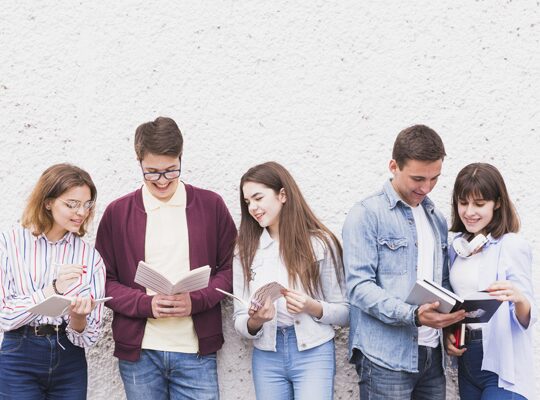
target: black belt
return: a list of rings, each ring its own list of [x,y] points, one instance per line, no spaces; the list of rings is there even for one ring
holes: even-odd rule
[[[472,330],[466,328],[465,333],[465,344],[468,344],[474,341],[482,341],[482,337],[483,337],[481,328]]]
[[[22,326],[17,329],[8,332],[12,333],[25,334],[37,336],[43,336],[60,334],[64,334],[67,325],[65,322],[62,324],[57,326],[57,325],[48,324],[35,326],[25,325]]]

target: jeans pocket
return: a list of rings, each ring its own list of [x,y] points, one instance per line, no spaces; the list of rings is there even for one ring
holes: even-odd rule
[[[12,353],[18,351],[21,347],[23,343],[24,337],[21,335],[17,335],[5,334],[0,348],[0,355]]]

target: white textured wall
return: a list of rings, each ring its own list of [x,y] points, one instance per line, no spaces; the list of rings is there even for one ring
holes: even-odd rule
[[[237,221],[239,217],[238,184],[241,174],[253,164],[274,159],[290,168],[317,214],[338,234],[352,203],[378,188],[386,177],[393,138],[403,128],[414,123],[426,123],[442,134],[448,153],[442,177],[432,197],[447,215],[453,178],[461,167],[472,161],[489,161],[501,169],[523,220],[523,233],[534,247],[534,281],[540,292],[539,189],[540,7],[538,1],[369,2],[349,1],[160,1],[50,1],[46,2],[3,0],[0,9],[0,184],[4,195],[0,197],[1,230],[17,222],[30,189],[43,169],[55,162],[70,161],[89,170],[99,189],[98,219],[108,202],[140,185],[140,175],[132,147],[133,130],[140,123],[164,114],[177,120],[185,136],[184,180],[221,193]],[[226,344],[218,359],[223,399],[253,399],[248,344],[238,339],[232,329],[230,303],[225,312]],[[123,399],[109,333],[90,354],[90,399]],[[340,334],[336,398],[357,398],[356,372],[345,361],[345,333]],[[540,361],[539,337],[535,342],[536,362]],[[455,388],[451,383],[449,399],[456,399]]]

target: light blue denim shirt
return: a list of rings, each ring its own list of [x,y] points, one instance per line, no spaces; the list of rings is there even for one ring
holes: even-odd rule
[[[494,239],[489,236],[489,240],[482,250],[486,259],[485,265],[482,265],[482,272],[479,277],[478,290],[484,290],[495,281],[502,280],[507,280],[512,282],[516,285],[531,304],[531,319],[528,327],[523,327],[516,317],[514,303],[503,302],[490,321],[482,326],[483,334],[483,353],[482,370],[492,371],[499,376],[499,386],[507,390],[520,394],[529,399],[535,398],[534,389],[535,383],[534,376],[534,351],[531,326],[537,321],[537,308],[534,301],[532,282],[532,255],[530,247],[526,241],[518,235],[513,233],[508,233],[498,239]],[[449,253],[452,266],[457,255],[451,247]]]
[[[414,323],[414,311],[415,307],[404,302],[417,278],[417,263],[418,257],[417,236],[412,209],[398,196],[389,179],[385,184],[382,190],[355,204],[348,215],[343,228],[344,256],[347,289],[350,305],[350,323],[349,358],[354,348],[359,349],[369,360],[388,369],[412,372],[418,372],[418,330]],[[433,202],[427,196],[422,203],[435,234],[436,252],[434,259],[434,281],[448,287],[447,223],[441,213],[435,209]]]

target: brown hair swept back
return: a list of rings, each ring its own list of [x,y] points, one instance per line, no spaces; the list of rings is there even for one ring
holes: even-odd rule
[[[173,119],[165,117],[158,117],[153,121],[144,123],[138,126],[136,130],[134,144],[137,159],[141,161],[147,153],[177,157],[181,157],[183,149],[183,137],[176,123]]]
[[[86,186],[90,189],[91,195],[91,200],[95,201],[97,197],[97,190],[89,174],[80,168],[70,164],[64,163],[53,165],[44,171],[33,189],[28,199],[26,207],[23,213],[21,223],[23,227],[30,229],[35,236],[37,236],[48,231],[52,228],[54,220],[51,211],[46,209],[46,203],[59,197],[65,192],[75,187]],[[87,231],[87,227],[94,215],[94,207],[89,212],[86,219],[76,234],[82,237]]]
[[[277,194],[283,188],[287,199],[283,205],[279,218],[279,231],[280,253],[288,272],[289,281],[294,287],[298,280],[304,289],[313,297],[320,292],[321,286],[319,271],[315,254],[311,241],[312,237],[319,239],[329,251],[334,262],[339,283],[343,275],[342,249],[335,235],[318,220],[306,202],[298,186],[289,172],[281,165],[275,162],[267,162],[250,168],[242,177],[240,183],[241,220],[237,242],[238,252],[240,260],[244,273],[246,288],[251,280],[251,267],[263,229],[250,214],[244,198],[243,187],[245,183],[252,182],[261,184],[271,189]]]
[[[520,228],[520,221],[514,206],[510,199],[504,180],[497,168],[490,164],[484,163],[472,163],[463,168],[458,174],[455,182],[452,197],[452,224],[449,231],[466,233],[467,231],[458,214],[458,205],[460,200],[466,200],[470,198],[481,199],[488,201],[494,201],[498,206],[493,213],[493,217],[489,224],[485,228],[487,233],[491,233],[492,237],[498,238],[507,233],[512,232],[517,233]]]
[[[401,131],[396,138],[393,146],[392,159],[396,161],[398,168],[402,170],[407,160],[432,161],[443,160],[446,155],[444,145],[439,135],[432,129],[424,125],[414,125]]]

